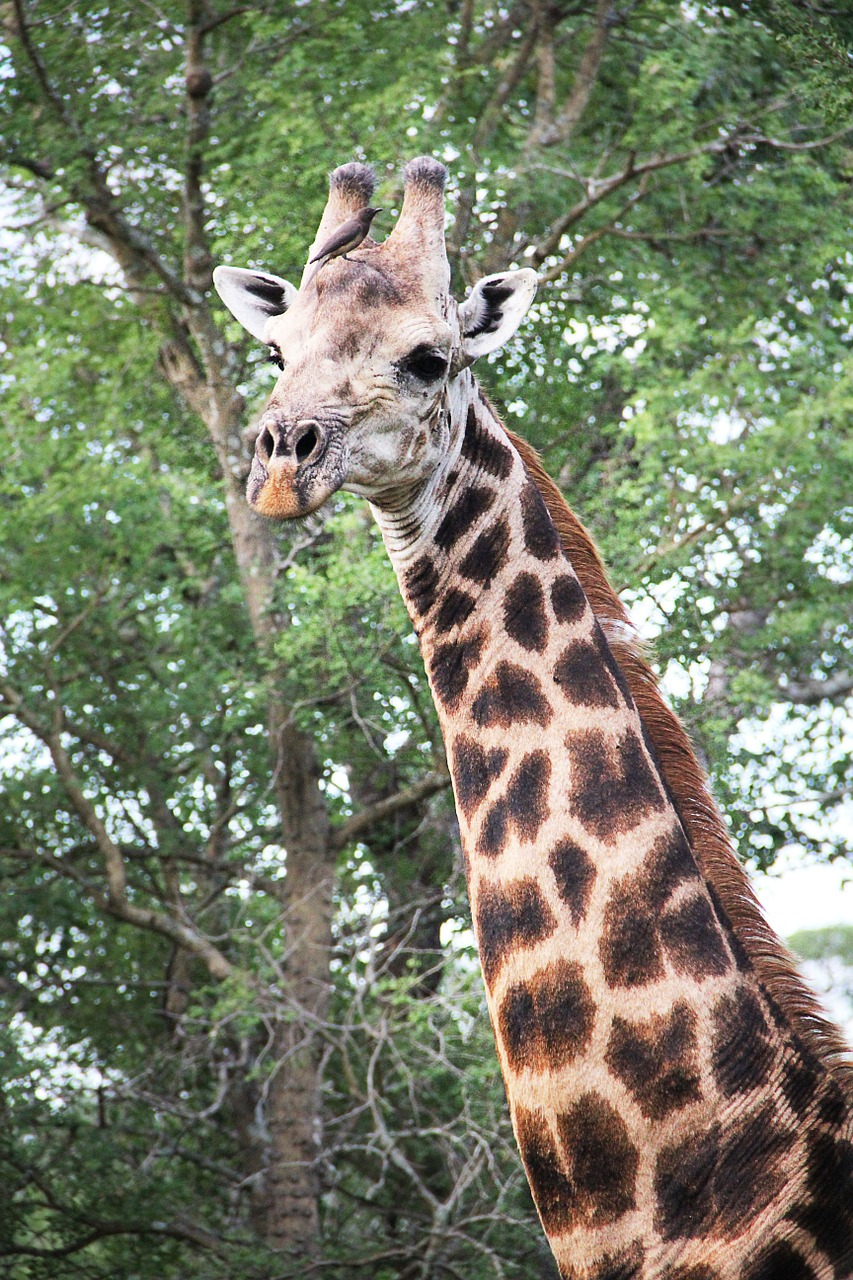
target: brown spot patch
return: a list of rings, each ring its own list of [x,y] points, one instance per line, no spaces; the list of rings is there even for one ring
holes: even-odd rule
[[[607,1257],[597,1263],[594,1270],[589,1273],[589,1280],[639,1280],[645,1256],[645,1250],[643,1244],[639,1241],[634,1241],[628,1249],[613,1257]],[[669,1273],[666,1280],[670,1280]]]
[[[715,1007],[712,1019],[714,1034],[712,1050],[712,1064],[715,1078],[723,1095],[728,1098],[766,1083],[776,1057],[768,1025],[756,996],[744,986],[733,995],[723,996]]]
[[[432,559],[423,554],[409,567],[404,576],[404,590],[420,617],[426,615],[435,604],[439,580],[439,573]]]
[[[540,580],[533,573],[521,572],[509,588],[504,599],[504,621],[507,634],[528,652],[543,652],[547,644],[548,630],[544,591]]]
[[[551,768],[550,761],[545,752],[540,750],[526,754],[511,776],[504,795],[495,801],[485,819],[477,847],[480,853],[492,857],[502,853],[510,828],[522,839],[533,840],[549,815],[548,790]]]
[[[529,478],[522,490],[520,498],[525,546],[528,552],[536,558],[543,561],[551,561],[562,553],[558,534],[536,485]]]
[[[492,858],[499,856],[504,850],[508,833],[508,817],[506,799],[501,797],[491,807],[484,820],[477,843],[477,852],[487,857]]]
[[[518,1145],[536,1206],[547,1234],[561,1234],[572,1224],[573,1187],[560,1162],[556,1144],[548,1128],[543,1114],[519,1106],[515,1108],[514,1118]]]
[[[603,637],[595,631],[589,640],[574,640],[565,648],[555,664],[553,675],[554,680],[570,703],[599,708],[619,708],[623,703],[605,658]]]
[[[531,947],[550,935],[557,928],[557,920],[533,878],[527,877],[502,885],[485,882],[477,895],[476,927],[481,963],[486,981],[491,986],[506,957],[517,947]]]
[[[484,684],[473,703],[472,712],[474,722],[483,727],[497,725],[507,728],[516,723],[535,723],[545,727],[553,715],[537,677],[515,663],[504,661],[498,664],[492,677]]]
[[[711,974],[726,973],[731,967],[722,932],[707,896],[703,890],[704,882],[693,859],[680,825],[674,825],[670,832],[656,841],[644,866],[615,883],[606,907],[600,942],[600,952],[607,980],[614,986],[640,986],[659,979],[664,975],[664,958],[668,957],[677,973],[700,979]],[[686,882],[695,884],[697,892],[667,914],[662,914],[664,906],[676,888]]]
[[[586,611],[587,601],[578,578],[572,574],[562,574],[553,581],[551,588],[551,601],[555,617],[559,623],[573,623],[579,621]]]
[[[785,1155],[793,1143],[793,1136],[781,1129],[774,1105],[768,1104],[737,1127],[727,1132],[721,1142],[714,1182],[718,1224],[723,1232],[735,1234],[756,1218],[786,1186]]]
[[[452,770],[458,804],[465,817],[469,821],[480,804],[493,781],[499,777],[505,766],[508,758],[508,750],[501,748],[485,749],[476,741],[463,735],[458,738],[453,746]]]
[[[671,832],[657,840],[647,859],[646,896],[651,910],[658,911],[662,909],[676,888],[683,883],[690,881],[700,884],[702,879],[680,823],[675,818]]]
[[[437,634],[443,634],[467,621],[476,606],[476,599],[469,593],[459,588],[453,587],[445,594],[436,616],[434,625]]]
[[[596,618],[593,629],[596,636],[602,657],[625,701],[629,705],[633,705],[633,698],[624,674],[606,638],[600,623]],[[643,739],[650,756],[655,762],[655,767],[659,769],[656,759],[653,745],[647,733],[645,725],[642,725]]]
[[[618,1017],[614,1019],[605,1060],[615,1075],[621,1080],[637,1102],[644,1115],[652,1119],[661,1119],[700,1097],[695,1014],[683,1001],[675,1004],[669,1014],[654,1015],[641,1022],[631,1022]]]
[[[489,488],[481,486],[471,486],[465,488],[457,497],[441,521],[435,535],[435,542],[444,552],[449,552],[458,540],[465,535],[476,521],[491,508],[495,500],[495,493]]]
[[[654,1178],[654,1187],[657,1200],[655,1227],[665,1240],[700,1238],[708,1233],[713,1223],[714,1207],[712,1181],[718,1158],[718,1141],[717,1130],[706,1133],[693,1133],[683,1142],[663,1149],[657,1159]]]
[[[830,1258],[834,1265],[836,1277],[853,1275],[853,1142],[841,1137],[835,1138],[826,1133],[816,1133],[808,1143],[806,1190],[812,1198],[811,1203],[803,1206],[789,1216],[813,1235],[818,1248]]]
[[[599,949],[606,980],[612,987],[637,987],[659,980],[664,974],[663,955],[655,915],[650,911],[646,897],[646,874],[642,871],[637,874],[625,877],[614,887],[606,907]]]
[[[573,923],[576,927],[585,917],[592,886],[596,876],[596,869],[588,854],[577,844],[569,838],[565,838],[556,844],[548,856],[548,863],[552,870],[560,897],[568,908]]]
[[[640,1154],[629,1138],[627,1125],[610,1104],[599,1095],[591,1092],[583,1096],[566,1112],[558,1116],[557,1125],[561,1140],[565,1165],[574,1190],[572,1220],[576,1226],[597,1227],[613,1222],[635,1207],[635,1187]]]
[[[706,894],[695,894],[662,917],[660,924],[661,936],[664,946],[676,972],[699,981],[728,972],[732,963],[727,951],[722,930],[715,917]]]
[[[511,777],[506,792],[506,805],[509,820],[521,838],[531,840],[535,838],[541,826],[549,817],[548,791],[551,769],[550,761],[545,751],[537,750],[525,755]]]
[[[459,565],[459,571],[464,577],[486,589],[491,586],[492,582],[507,561],[511,537],[510,527],[506,518],[500,517],[488,528],[479,534]]]
[[[815,1280],[815,1274],[800,1253],[789,1242],[781,1241],[766,1249],[755,1259],[750,1261],[742,1273],[742,1280]]]
[[[842,1127],[848,1117],[848,1111],[850,1104],[836,1081],[830,1079],[827,1083],[818,1105],[817,1115],[820,1120],[833,1127]]]
[[[566,741],[570,762],[569,790],[572,810],[583,824],[600,840],[612,840],[632,829],[652,811],[660,811],[666,807],[667,802],[642,746],[641,738],[630,728],[613,748],[604,733],[598,730],[571,733]]]
[[[814,1100],[821,1077],[816,1060],[811,1057],[793,1052],[783,1065],[782,1072],[782,1088],[784,1096],[797,1117],[802,1118],[809,1110]]]
[[[658,1201],[655,1224],[665,1239],[700,1238],[715,1232],[722,1235],[737,1234],[758,1216],[786,1187],[785,1157],[796,1141],[794,1135],[782,1127],[774,1105],[769,1103],[721,1133],[718,1125],[709,1133],[695,1133],[676,1146],[665,1148],[658,1157],[655,1174],[655,1189]]]
[[[587,1044],[592,1031],[595,1006],[578,964],[559,959],[549,965],[530,981],[516,983],[510,986],[498,1010],[497,1027],[511,1067],[515,1072],[527,1068],[540,1072],[558,1068],[573,1060]]]
[[[498,439],[486,426],[479,424],[473,404],[469,405],[461,449],[461,454],[470,462],[473,467],[499,479],[506,479],[511,474],[513,463],[513,456],[509,447]]]
[[[471,673],[479,663],[486,640],[485,630],[481,630],[465,639],[443,643],[436,646],[429,659],[429,671],[433,688],[438,699],[451,711],[456,709],[467,686]]]

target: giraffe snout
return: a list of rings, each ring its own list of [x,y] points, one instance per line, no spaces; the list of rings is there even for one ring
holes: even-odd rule
[[[328,435],[317,421],[285,421],[273,414],[265,414],[261,421],[255,447],[256,456],[267,469],[274,460],[285,462],[294,467],[299,467],[310,461],[317,461],[323,452]]]
[[[284,414],[280,408],[271,408],[261,417],[247,488],[248,502],[259,514],[280,519],[287,519],[308,514],[316,509],[341,486],[345,478],[347,449],[341,432],[334,421],[320,421],[316,416]]]

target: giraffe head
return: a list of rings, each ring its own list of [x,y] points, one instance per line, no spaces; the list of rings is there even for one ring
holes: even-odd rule
[[[304,270],[300,288],[270,273],[219,266],[213,283],[226,306],[252,335],[267,345],[282,371],[260,422],[248,488],[249,501],[261,514],[285,519],[309,513],[343,487],[390,511],[411,497],[436,469],[449,450],[450,415],[446,411],[448,387],[475,359],[498,348],[512,335],[534,297],[537,276],[529,268],[481,278],[460,305],[452,298],[444,237],[444,166],[428,157],[411,161],[404,171],[404,198],[398,222],[383,244],[368,238],[353,253]],[[375,180],[369,167],[352,162],[331,174],[329,199],[308,256],[309,261],[337,227],[370,202]]]

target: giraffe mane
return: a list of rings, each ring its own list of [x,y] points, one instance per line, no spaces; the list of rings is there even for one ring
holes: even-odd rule
[[[682,823],[698,867],[712,889],[748,959],[771,1000],[778,1006],[803,1044],[853,1095],[853,1067],[845,1042],[799,974],[794,958],[766,921],[745,872],[735,854],[732,843],[684,727],[662,697],[656,678],[644,656],[642,644],[626,611],[609,580],[591,536],[568,505],[531,444],[503,426],[544,501],[565,552],[602,627],[634,699],[658,761],[661,774]]]

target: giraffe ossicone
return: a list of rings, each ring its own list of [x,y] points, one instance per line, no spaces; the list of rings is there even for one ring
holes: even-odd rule
[[[853,1274],[853,1070],[845,1047],[760,914],[683,730],[662,700],[590,540],[527,444],[504,428],[470,371],[472,363],[511,338],[536,293],[532,270],[504,271],[477,283],[461,305],[452,298],[444,238],[444,166],[422,157],[406,166],[401,216],[383,244],[370,240],[295,287],[271,274],[218,267],[214,280],[225,304],[255,337],[269,345],[283,369],[260,422],[247,499],[260,513],[283,519],[313,511],[340,488],[370,500],[421,645],[450,763],[487,998],[518,1144],[544,1229],[566,1280],[848,1280]],[[307,258],[373,196],[373,171],[351,163],[332,173],[328,204]]]

